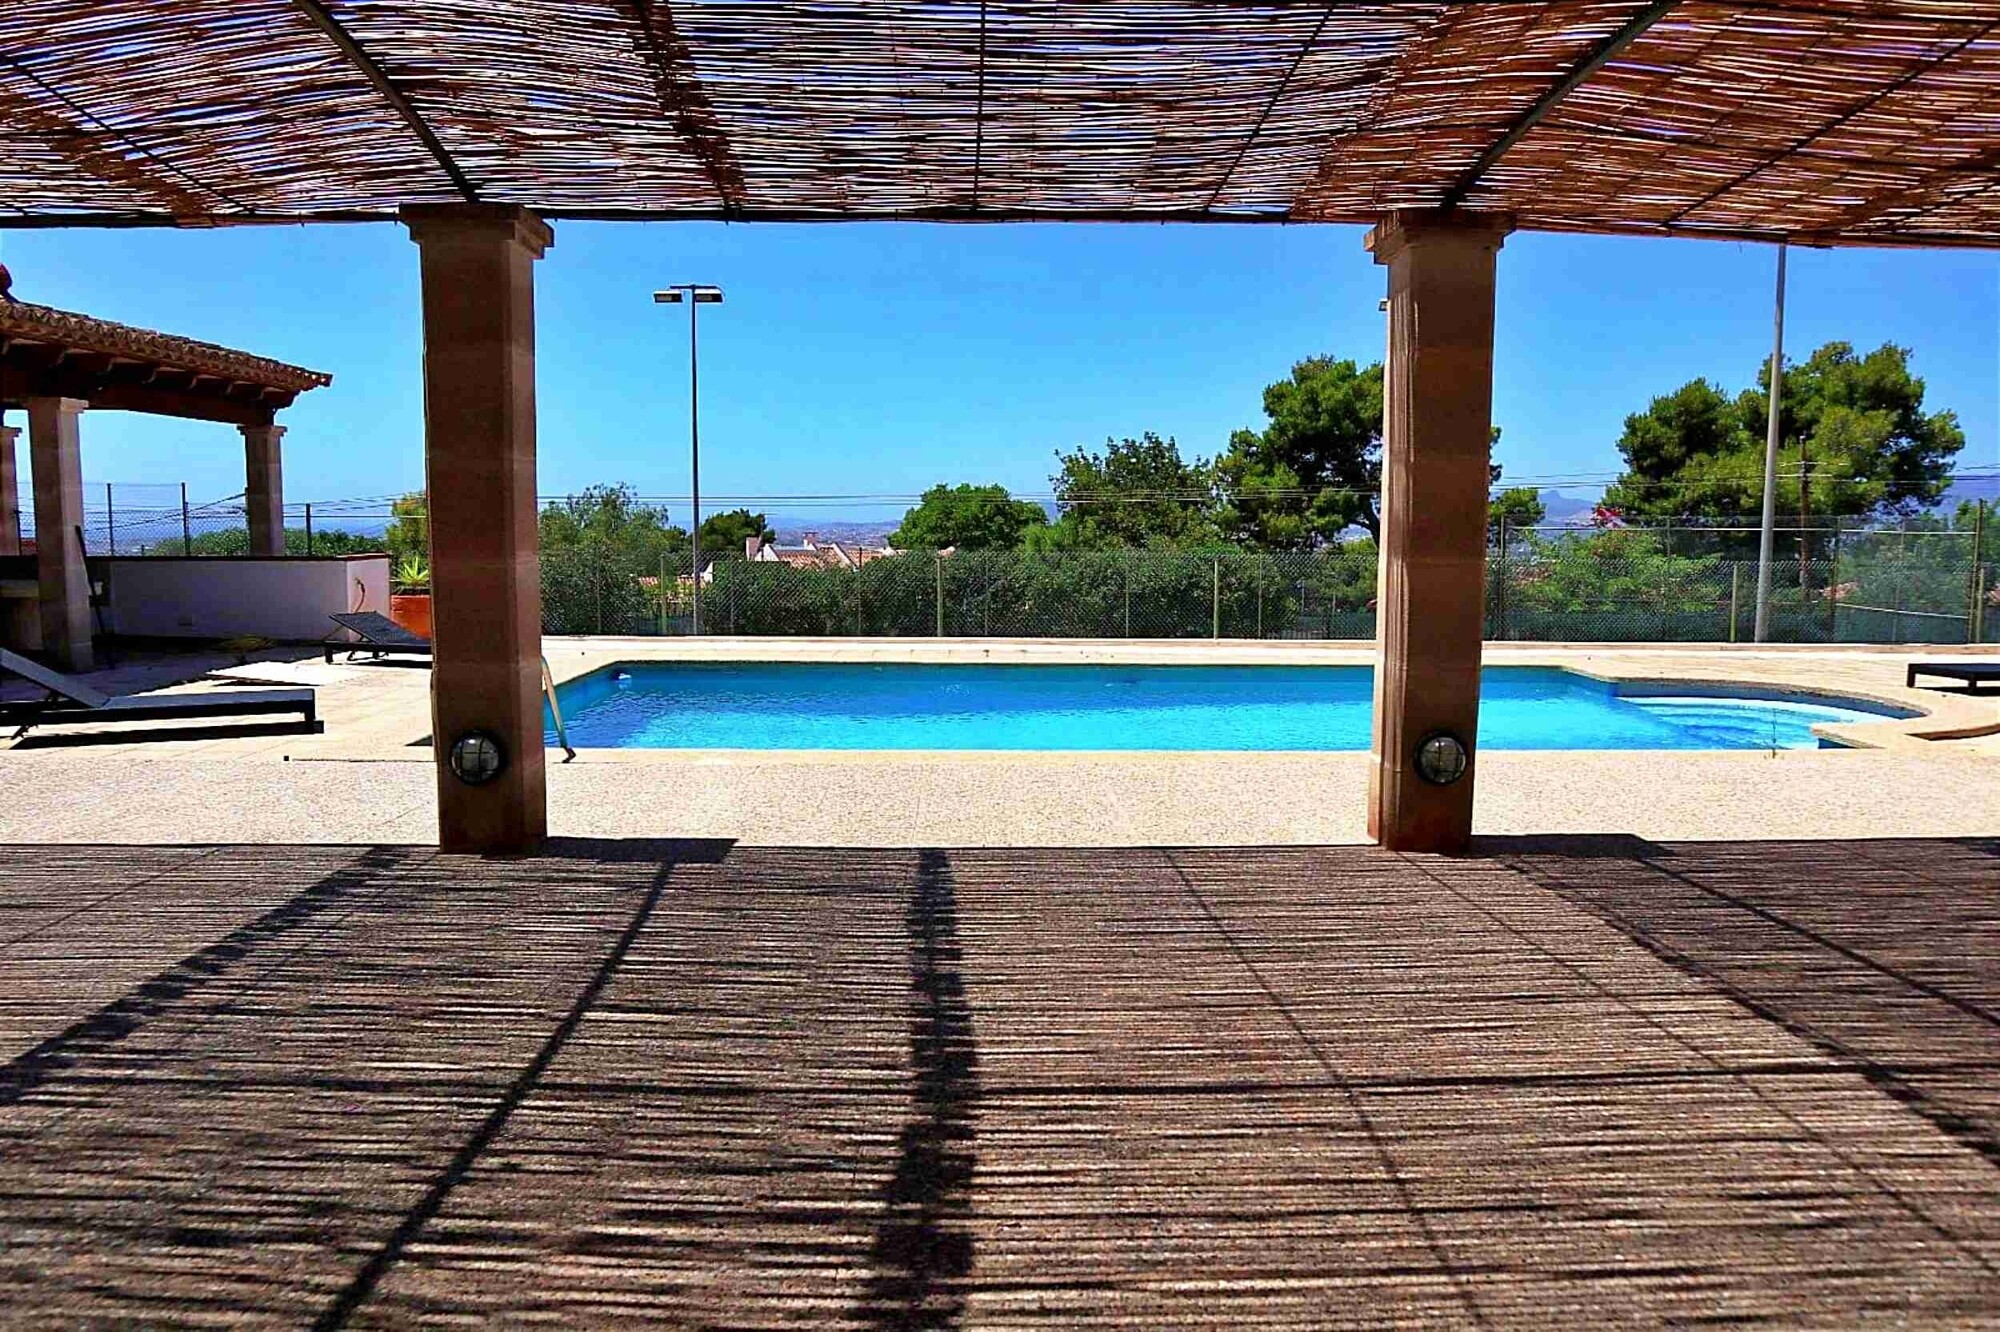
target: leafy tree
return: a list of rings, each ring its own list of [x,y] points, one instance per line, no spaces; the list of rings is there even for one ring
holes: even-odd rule
[[[1503,491],[1489,501],[1489,533],[1497,534],[1503,522],[1512,530],[1533,528],[1546,518],[1546,507],[1533,487],[1514,487]]]
[[[398,559],[413,555],[429,558],[428,502],[426,492],[411,492],[392,502],[391,519],[385,528],[384,543],[389,553]]]
[[[1726,636],[1727,573],[1714,556],[1685,557],[1667,552],[1658,533],[1641,529],[1613,527],[1582,535],[1543,539],[1531,537],[1524,543],[1509,582],[1507,622],[1499,631],[1508,637],[1563,638],[1574,632],[1567,627],[1587,621],[1590,635],[1606,639],[1667,640]]]
[[[1950,483],[1953,461],[1966,442],[1954,411],[1923,412],[1924,380],[1909,373],[1909,350],[1888,343],[1860,357],[1849,343],[1832,341],[1814,352],[1805,364],[1787,371],[1780,403],[1781,445],[1811,465],[1810,493],[1812,512],[1844,515],[1907,515],[1936,504]],[[1768,414],[1768,373],[1759,373],[1759,390],[1744,397],[1745,409],[1759,422]]]
[[[918,505],[908,510],[900,526],[886,538],[890,546],[903,550],[980,549],[1004,549],[1018,547],[1029,530],[1047,525],[1047,516],[1038,504],[1013,499],[1004,486],[962,484],[955,486],[940,484],[925,490]]]
[[[1263,430],[1237,429],[1214,469],[1224,502],[1220,518],[1222,529],[1240,542],[1270,548],[1305,548],[1337,539],[1342,531],[1358,525],[1378,538],[1384,374],[1379,363],[1364,368],[1352,360],[1319,356],[1297,362],[1288,377],[1265,388],[1262,401],[1268,423]]]
[[[706,554],[716,556],[743,552],[749,539],[756,538],[765,542],[775,541],[776,535],[763,513],[752,513],[744,507],[712,515],[703,520],[699,529],[701,550]]]
[[[1214,466],[1221,504],[1216,518],[1223,533],[1241,544],[1267,549],[1312,548],[1339,540],[1342,533],[1358,526],[1379,540],[1384,401],[1383,366],[1321,356],[1297,362],[1288,378],[1267,386],[1262,399],[1268,423],[1262,432],[1239,428]],[[1492,465],[1489,481],[1497,484],[1501,468]],[[1490,442],[1497,445],[1501,431],[1494,427]]]
[[[629,633],[650,625],[679,598],[678,578],[688,573],[688,532],[667,522],[664,510],[639,503],[632,486],[595,486],[542,508],[539,520],[545,629],[555,633]]]
[[[1214,468],[1206,459],[1183,460],[1176,441],[1148,432],[1137,439],[1108,440],[1102,452],[1079,448],[1057,455],[1059,470],[1051,478],[1062,515],[1046,537],[1036,538],[1038,549],[1081,549],[1148,546],[1188,548],[1216,543],[1219,535],[1210,513]]]
[[[578,494],[546,505],[539,516],[540,543],[544,554],[588,545],[625,559],[656,563],[661,555],[685,555],[689,536],[685,529],[669,524],[664,509],[640,503],[632,486],[623,484],[590,486]]]
[[[1952,462],[1965,443],[1955,412],[1923,410],[1925,382],[1909,372],[1909,350],[1888,343],[1861,357],[1848,342],[1820,346],[1804,363],[1787,368],[1780,403],[1779,481],[1775,499],[1778,512],[1791,518],[1800,512],[1802,465],[1809,468],[1808,504],[1811,516],[1880,517],[1914,512],[1937,502],[1949,484]],[[1695,379],[1628,418],[1619,443],[1627,468],[1604,501],[1633,516],[1692,516],[1748,520],[1761,515],[1768,402],[1768,364],[1757,375],[1757,386],[1730,400],[1718,385]]]
[[[1633,516],[1674,516],[1696,514],[1718,518],[1743,518],[1761,505],[1761,436],[1751,437],[1740,407],[1721,387],[1705,379],[1695,379],[1669,394],[1654,398],[1645,412],[1628,416],[1619,446],[1628,468],[1606,492],[1603,505]]]

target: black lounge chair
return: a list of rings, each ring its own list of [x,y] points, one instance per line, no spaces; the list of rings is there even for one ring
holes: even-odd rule
[[[80,680],[45,667],[5,649],[0,649],[0,669],[18,676],[48,691],[42,700],[0,702],[0,723],[19,726],[12,739],[19,739],[35,726],[64,723],[182,720],[299,714],[295,726],[259,729],[258,733],[281,732],[319,733],[325,728],[316,715],[316,695],[307,688],[222,691],[194,694],[105,695]]]
[[[1918,676],[1923,675],[1958,681],[1970,693],[1980,693],[1979,684],[1986,682],[2000,683],[2000,663],[1970,662],[1911,663],[1907,668],[1906,687],[1916,688]],[[1926,686],[1937,689],[1944,686]]]
[[[395,655],[419,657],[428,662],[434,653],[431,641],[411,632],[377,612],[352,612],[328,616],[338,625],[356,635],[362,641],[351,643],[325,642],[325,662],[332,665],[336,651],[347,650],[349,662],[364,652],[375,657]]]

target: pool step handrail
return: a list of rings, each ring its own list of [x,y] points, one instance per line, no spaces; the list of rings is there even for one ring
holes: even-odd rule
[[[566,755],[565,762],[572,761],[577,753],[567,740],[566,729],[556,694],[551,671],[547,658],[544,654],[540,659],[542,688],[554,720],[559,743]]]

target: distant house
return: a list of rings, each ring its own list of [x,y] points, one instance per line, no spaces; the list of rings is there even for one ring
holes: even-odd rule
[[[676,574],[673,579],[674,587],[672,595],[678,602],[685,604],[689,598],[693,580],[688,574]],[[701,581],[704,586],[713,586],[717,560],[712,556],[704,555],[701,564]],[[639,575],[635,580],[638,586],[655,598],[659,596],[660,579],[655,575]]]
[[[745,559],[755,562],[783,563],[795,568],[818,569],[857,569],[870,562],[900,553],[891,548],[863,546],[859,544],[845,545],[837,541],[820,542],[817,533],[805,533],[799,546],[786,546],[764,542],[755,537],[747,538],[745,544]]]

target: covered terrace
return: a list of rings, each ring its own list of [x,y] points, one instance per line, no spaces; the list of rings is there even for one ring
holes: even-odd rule
[[[1495,272],[1512,228],[1866,245],[2000,245],[2000,17],[1989,0],[812,0],[39,0],[0,11],[0,224],[28,227],[401,222],[421,279],[431,531],[436,654],[431,707],[438,845],[102,845],[0,849],[0,1316],[11,1323],[370,1326],[488,1323],[909,1327],[1643,1326],[1708,1320],[1821,1326],[1989,1324],[2000,1305],[2000,860],[1991,837],[1785,842],[1580,837],[1469,841],[1478,764],[1449,786],[1415,775],[1420,739],[1476,733]],[[836,847],[546,837],[535,499],[535,268],[563,218],[1365,223],[1389,296],[1381,639],[1367,847]],[[482,731],[510,760],[497,780],[467,785],[443,761],[453,739]],[[379,776],[325,764],[382,803]]]
[[[34,581],[5,579],[5,595],[35,611],[4,646],[40,649],[65,670],[88,671],[94,666],[92,580],[83,543],[84,498],[80,416],[89,409],[131,411],[235,425],[242,436],[245,460],[245,504],[251,555],[278,556],[285,552],[281,441],[286,431],[275,419],[300,393],[331,383],[330,375],[180,336],[142,329],[14,299],[0,284],[0,559],[22,555],[16,446],[21,428],[5,423],[8,410],[24,411],[28,420],[35,538]]]

